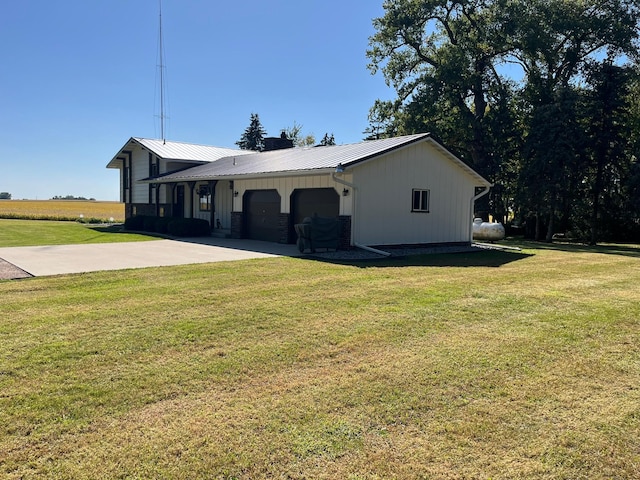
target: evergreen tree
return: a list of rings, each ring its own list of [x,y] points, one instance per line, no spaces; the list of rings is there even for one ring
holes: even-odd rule
[[[628,221],[628,214],[622,214],[625,193],[624,186],[627,180],[631,175],[633,156],[629,149],[631,133],[631,124],[629,99],[630,77],[630,70],[616,66],[609,62],[593,65],[586,75],[591,88],[588,95],[588,102],[586,110],[587,130],[589,137],[589,171],[584,180],[589,189],[588,196],[590,207],[589,243],[594,245],[600,240],[606,223],[614,222],[608,225],[608,230],[615,230],[618,223]]]
[[[247,150],[262,151],[264,148],[264,139],[266,132],[260,122],[258,114],[251,113],[250,124],[245,130],[240,139],[240,140],[235,143],[242,149]]]
[[[326,132],[323,138],[320,142],[320,145],[325,146],[327,146],[336,145],[334,135],[333,133],[330,135]]]

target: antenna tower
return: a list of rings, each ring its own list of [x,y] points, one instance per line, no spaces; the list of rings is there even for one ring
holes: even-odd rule
[[[160,122],[160,131],[163,144],[166,142],[165,133],[165,122],[166,118],[165,111],[165,96],[164,69],[165,71],[164,58],[163,36],[162,27],[162,1],[159,0],[159,42],[158,59],[159,63],[157,66],[159,69],[160,91],[160,112],[159,116]]]

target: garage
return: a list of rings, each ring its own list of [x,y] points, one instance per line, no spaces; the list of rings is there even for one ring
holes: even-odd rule
[[[243,207],[245,223],[245,238],[274,242],[280,242],[280,233],[278,228],[280,211],[280,196],[276,190],[250,190],[244,193],[243,202]]]
[[[320,217],[334,218],[339,216],[339,209],[340,199],[339,195],[334,188],[311,188],[309,189],[298,189],[294,190],[291,196],[291,232],[290,237],[294,242],[297,237],[292,226],[302,222],[304,218],[316,215]]]

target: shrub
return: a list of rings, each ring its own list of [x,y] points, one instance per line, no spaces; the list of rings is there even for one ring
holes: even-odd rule
[[[164,234],[168,233],[168,226],[170,222],[175,219],[169,217],[154,217],[155,221],[155,225],[154,226],[155,232]]]
[[[124,225],[125,230],[139,231],[143,231],[144,227],[144,222],[145,216],[141,215],[130,217],[125,220]]]
[[[142,230],[146,232],[155,232],[156,230],[156,221],[157,217],[153,216],[143,216],[142,225]]]
[[[211,236],[209,222],[201,219],[187,218],[174,218],[168,224],[168,233],[175,236],[182,237]]]

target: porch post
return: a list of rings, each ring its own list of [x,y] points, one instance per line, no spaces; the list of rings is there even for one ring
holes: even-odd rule
[[[195,202],[194,195],[194,191],[196,182],[187,182],[190,192],[190,217],[194,219],[194,210],[195,212],[194,206]]]
[[[175,196],[174,196],[176,184],[178,183],[172,182],[166,184],[167,192],[167,204],[171,206],[170,207],[169,211],[166,216],[171,217],[175,216],[174,215],[174,205],[175,199],[174,201]]]
[[[213,230],[215,227],[214,220],[215,222],[215,191],[217,180],[212,180],[208,182],[208,186],[211,198],[210,213],[210,228]]]

